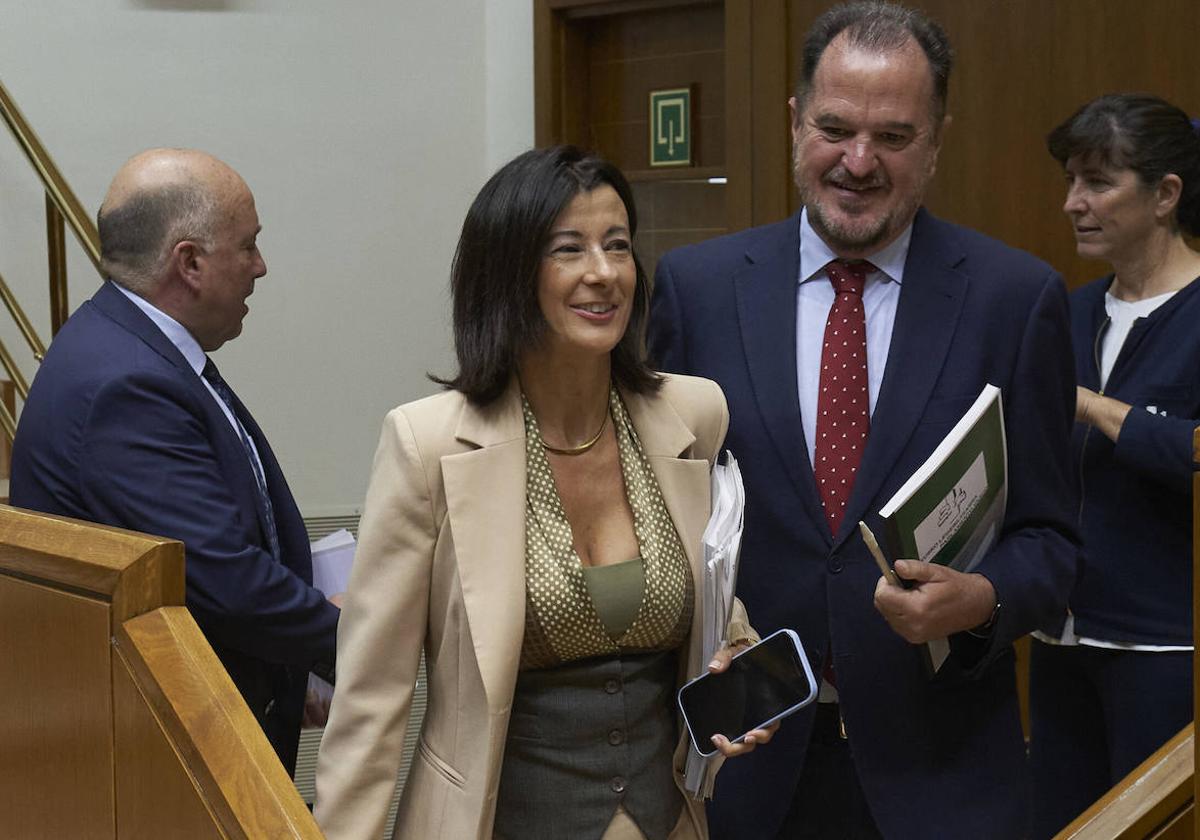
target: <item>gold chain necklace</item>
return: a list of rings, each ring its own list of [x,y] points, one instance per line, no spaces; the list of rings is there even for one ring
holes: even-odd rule
[[[539,431],[538,436],[541,444],[545,451],[555,454],[567,456],[577,456],[587,452],[596,445],[599,441],[607,424],[609,413],[606,411],[600,427],[594,436],[587,441],[577,446],[568,448],[557,448],[550,445],[546,442]]]

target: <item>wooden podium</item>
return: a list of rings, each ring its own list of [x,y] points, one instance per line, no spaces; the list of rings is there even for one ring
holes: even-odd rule
[[[0,505],[0,818],[4,838],[321,838],[321,833],[245,703],[184,606],[184,549],[177,542]]]

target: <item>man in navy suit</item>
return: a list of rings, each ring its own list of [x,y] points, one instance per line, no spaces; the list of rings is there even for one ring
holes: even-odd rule
[[[805,208],[792,219],[670,252],[659,263],[652,307],[651,350],[664,369],[711,377],[725,390],[732,416],[726,443],[741,463],[747,488],[746,523],[738,590],[758,631],[792,626],[825,672],[821,700],[783,724],[771,747],[723,768],[709,812],[715,840],[767,838],[1021,838],[1029,833],[1029,793],[1011,642],[1062,611],[1077,568],[1076,488],[1067,463],[1074,385],[1063,284],[1049,265],[973,231],[939,220],[920,207],[942,143],[951,52],[941,28],[917,12],[873,1],[835,7],[818,18],[804,43],[802,82],[791,105],[795,179]],[[909,560],[896,561],[896,572],[916,584],[908,590],[883,581],[858,532],[860,518],[881,534],[880,508],[933,450],[989,382],[1002,389],[1009,457],[1008,511],[997,543],[971,574]],[[921,642],[950,639],[951,656],[933,678],[924,664]],[[852,408],[839,406],[833,392],[848,395]]]
[[[260,227],[252,194],[237,173],[217,159],[198,151],[157,149],[135,156],[117,173],[98,215],[103,264],[108,281],[72,315],[54,340],[38,372],[20,420],[13,453],[11,495],[13,505],[181,539],[186,549],[186,603],[289,772],[293,772],[309,670],[332,679],[339,608],[312,586],[312,561],[304,523],[265,436],[206,356],[240,334],[255,280],[267,272],[256,242]]]

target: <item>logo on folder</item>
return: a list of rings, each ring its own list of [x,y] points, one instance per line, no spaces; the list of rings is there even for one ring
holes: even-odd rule
[[[687,166],[692,164],[692,129],[691,88],[686,88],[650,91],[649,98],[650,151],[649,158],[651,167],[666,166]]]

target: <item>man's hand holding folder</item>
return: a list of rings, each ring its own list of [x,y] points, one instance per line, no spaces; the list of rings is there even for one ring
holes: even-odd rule
[[[874,605],[895,632],[911,644],[927,644],[931,668],[937,671],[950,653],[948,636],[986,625],[994,618],[998,603],[994,587],[985,576],[975,573],[963,573],[942,565],[907,559],[898,559],[894,567],[889,565],[869,527],[861,520],[859,524],[864,541],[881,572],[874,594]]]
[[[981,574],[959,572],[941,565],[902,559],[895,562],[895,574],[912,585],[906,589],[881,578],[875,589],[874,604],[895,632],[912,644],[926,643],[986,624],[993,613],[996,603],[995,591],[990,581]]]

